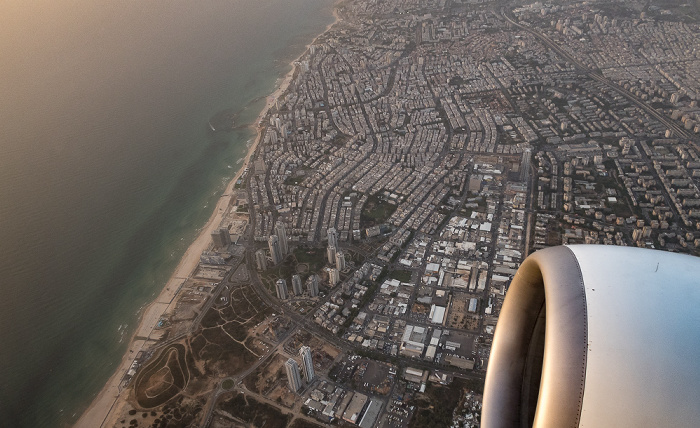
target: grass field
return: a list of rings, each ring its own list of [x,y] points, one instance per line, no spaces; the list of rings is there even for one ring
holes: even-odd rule
[[[361,228],[365,228],[384,223],[396,211],[397,207],[382,199],[381,199],[376,195],[371,195],[368,199],[363,208],[360,220]]]
[[[407,270],[397,270],[389,272],[389,276],[391,278],[396,279],[402,282],[406,282],[407,283],[411,281],[412,272]]]

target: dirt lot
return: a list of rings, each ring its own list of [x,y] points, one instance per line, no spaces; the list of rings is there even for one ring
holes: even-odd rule
[[[358,368],[353,377],[353,383],[358,389],[375,394],[386,395],[390,391],[393,377],[390,373],[391,367],[395,368],[393,365],[372,360],[363,359],[358,361]]]
[[[301,397],[295,394],[290,393],[287,383],[286,378],[276,384],[272,390],[266,395],[269,399],[275,401],[280,404],[286,407],[291,409],[295,404],[296,400],[301,399]]]
[[[455,293],[450,306],[446,323],[447,327],[472,331],[476,331],[478,327],[478,318],[468,312],[468,306],[469,298],[472,297],[470,294],[461,292],[455,292]]]
[[[258,297],[247,284],[232,286],[228,304],[218,307],[212,307],[202,320],[200,329],[190,341],[195,360],[202,360],[204,364],[204,370],[208,373],[215,373],[222,377],[234,375],[260,356],[260,350],[248,347],[249,330],[264,319],[267,315],[267,310]]]
[[[269,359],[268,362],[262,365],[244,379],[245,387],[254,392],[266,395],[274,386],[278,380],[286,380],[286,374],[284,368],[284,364],[287,360],[287,358],[277,353],[274,357]]]
[[[233,415],[237,418],[258,427],[275,428],[284,428],[291,420],[291,416],[283,413],[268,404],[262,403],[254,399],[238,393],[231,393],[223,396],[217,407],[228,415]]]

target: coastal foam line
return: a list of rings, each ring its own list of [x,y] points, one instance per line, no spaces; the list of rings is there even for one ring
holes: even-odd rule
[[[295,65],[308,51],[318,38],[325,34],[340,21],[336,4],[333,8],[334,21],[330,24],[306,46],[304,51],[289,64],[291,68],[275,91],[267,96],[266,105],[251,126],[256,128],[256,137],[253,144],[249,146],[247,153],[235,176],[230,180],[222,196],[217,203],[215,209],[195,240],[188,248],[173,273],[156,299],[148,305],[142,313],[138,326],[130,339],[129,347],[116,370],[75,424],[75,428],[111,427],[114,423],[111,419],[121,397],[122,392],[119,387],[122,379],[130,368],[140,351],[144,350],[148,338],[152,333],[161,317],[175,305],[175,298],[184,282],[191,277],[198,265],[201,253],[207,250],[211,242],[211,233],[218,227],[231,203],[235,183],[243,175],[262,138],[263,131],[267,126],[263,121],[276,100],[286,92],[294,77]]]

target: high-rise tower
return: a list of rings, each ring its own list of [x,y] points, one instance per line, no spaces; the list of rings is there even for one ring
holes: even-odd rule
[[[337,285],[340,280],[339,272],[338,269],[332,268],[330,269],[329,270],[329,281],[331,286],[333,286]]]
[[[278,279],[275,285],[278,298],[282,300],[284,300],[288,298],[288,290],[286,282],[284,279]]]
[[[327,256],[328,262],[329,264],[333,264],[335,263],[336,251],[336,247],[334,246],[328,246],[327,249]]]
[[[296,274],[292,276],[292,286],[295,296],[300,296],[303,292],[301,277],[297,274]]]
[[[266,253],[264,249],[261,249],[255,252],[255,258],[258,270],[263,271],[267,270],[267,260]]]
[[[292,392],[297,392],[300,388],[302,384],[301,381],[299,366],[295,360],[290,357],[285,364],[285,367],[288,379],[289,387]]]
[[[312,274],[307,281],[307,288],[311,297],[315,297],[319,294],[319,290],[318,285],[319,279],[317,275],[316,274]]]
[[[214,243],[215,247],[220,248],[224,248],[228,247],[231,243],[231,239],[230,234],[228,229],[224,228],[220,228],[211,233],[211,236]]]
[[[336,268],[340,271],[344,270],[346,266],[346,264],[345,257],[343,252],[337,252],[335,255],[335,260]]]
[[[302,364],[304,371],[304,378],[308,384],[314,379],[315,375],[313,365],[311,350],[308,346],[302,346],[299,353],[302,360]]]
[[[328,243],[328,247],[332,246],[337,248],[338,244],[337,232],[335,228],[329,228],[327,231]]]
[[[279,264],[283,259],[283,255],[281,250],[278,236],[274,235],[271,235],[268,240],[268,243],[272,261],[273,265]]]

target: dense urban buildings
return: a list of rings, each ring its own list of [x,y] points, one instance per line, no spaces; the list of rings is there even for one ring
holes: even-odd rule
[[[342,8],[345,24],[323,36],[296,64],[295,89],[280,99],[270,114],[263,143],[255,159],[271,167],[253,171],[248,181],[256,236],[266,236],[270,224],[286,224],[291,242],[322,247],[325,269],[320,273],[329,287],[327,300],[312,313],[316,324],[363,350],[482,374],[488,360],[490,342],[508,285],[524,256],[541,247],[565,243],[596,243],[643,246],[693,252],[700,239],[698,232],[700,157],[697,147],[698,93],[697,23],[672,21],[663,9],[645,10],[643,4],[616,2],[611,6],[594,3],[524,4],[505,9],[485,3],[392,1],[384,3],[350,2]],[[374,267],[386,275],[369,298]]]

